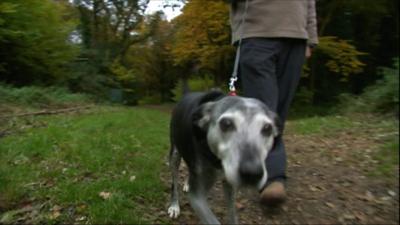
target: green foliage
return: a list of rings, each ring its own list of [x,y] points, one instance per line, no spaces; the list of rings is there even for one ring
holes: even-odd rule
[[[398,113],[399,109],[398,110],[399,104],[399,58],[395,58],[393,68],[382,67],[380,73],[384,77],[375,84],[375,85],[367,88],[364,93],[365,98],[371,103],[371,102],[375,105],[374,107],[376,111],[385,112],[390,111],[394,111]]]
[[[188,82],[189,90],[193,92],[203,91],[207,91],[214,87],[213,85],[214,83],[211,77],[209,76],[205,76],[203,77],[195,77],[188,80]],[[184,85],[182,80],[179,80],[175,87],[172,91],[174,96],[173,99],[177,103],[182,97]]]
[[[372,175],[390,177],[395,173],[397,173],[399,164],[399,138],[396,134],[396,136],[390,136],[388,140],[386,140],[384,145],[383,145],[379,151],[374,154],[374,159],[378,161],[377,170],[376,169]]]
[[[206,4],[201,0],[193,0],[188,2],[183,9],[182,14],[176,20],[176,31],[174,39],[174,45],[172,51],[173,60],[176,65],[193,67],[194,66],[201,70],[210,71],[221,81],[224,74],[228,74],[230,70],[230,64],[234,55],[234,49],[231,43],[229,21],[229,5],[222,0],[210,1]]]
[[[149,104],[152,103],[170,101],[171,95],[170,91],[175,83],[178,71],[177,71],[172,62],[171,49],[171,44],[173,32],[173,28],[171,24],[161,18],[164,16],[160,13],[155,13],[157,14],[147,16],[144,25],[146,30],[152,30],[152,36],[144,42],[130,47],[125,57],[122,61],[124,62],[124,67],[127,68],[126,74],[124,82],[127,81],[131,83],[123,83],[125,88],[135,88],[138,97],[145,98],[140,102]],[[135,87],[131,86],[134,81]]]
[[[75,25],[75,21],[70,19],[67,5],[60,1],[45,0],[41,1],[33,0],[3,0],[0,6],[0,77],[7,82],[18,84],[41,83],[47,83],[54,82],[65,74],[65,65],[69,62],[76,56],[77,50],[69,40],[69,35]]]
[[[61,115],[37,118],[46,127],[40,128],[28,129],[21,134],[0,138],[0,189],[3,210],[23,203],[27,199],[34,199],[31,205],[40,204],[39,212],[28,219],[37,223],[55,224],[60,223],[77,223],[78,218],[85,218],[78,223],[87,223],[100,224],[111,223],[148,224],[159,223],[163,220],[149,213],[149,209],[156,207],[164,209],[163,199],[166,199],[162,192],[165,188],[159,176],[166,168],[163,162],[168,148],[168,114],[151,110],[126,108],[114,108],[98,107],[95,114],[83,115]],[[55,204],[65,210],[60,217],[53,217],[49,213]],[[101,192],[111,193],[108,199],[100,196]]]
[[[293,105],[297,105],[301,106],[306,105],[311,105],[313,101],[314,93],[310,90],[305,87],[300,87],[299,90],[296,91],[294,100]]]
[[[82,94],[75,94],[71,93],[64,88],[60,87],[50,87],[48,88],[32,86],[28,86],[20,88],[16,88],[9,86],[4,85],[0,85],[0,104],[7,104],[27,106],[36,107],[59,107],[71,105],[87,103],[91,102],[91,98],[89,96]]]
[[[398,115],[399,111],[399,59],[395,57],[394,63],[392,68],[382,67],[379,73],[382,79],[378,80],[374,85],[370,86],[365,89],[363,94],[359,96],[353,96],[349,94],[344,94],[339,97],[345,111],[358,111],[356,112],[365,111],[385,113],[391,112]]]
[[[360,61],[359,57],[366,54],[365,53],[358,51],[355,46],[349,43],[348,41],[339,39],[340,38],[329,36],[320,37],[320,43],[317,48],[315,54],[320,54],[327,55],[328,59],[325,64],[328,70],[337,74],[342,75],[344,80],[347,80],[349,75],[361,73],[365,64]]]
[[[187,79],[194,74],[212,74],[215,85],[227,82],[226,75],[230,73],[234,56],[234,48],[231,44],[229,21],[229,5],[224,0],[210,1],[205,4],[203,0],[182,1],[185,5],[180,16],[168,23],[160,11],[151,15],[144,14],[148,0],[76,0],[72,1],[64,0],[1,0],[0,5],[0,81],[20,86],[29,85],[63,85],[76,92],[87,92],[101,99],[108,98],[110,89],[122,89],[127,97],[124,101],[134,105],[142,98],[141,103],[169,102],[174,94],[176,100],[180,94],[171,93],[178,79]],[[320,45],[314,50],[310,65],[304,69],[307,76],[302,77],[301,87],[295,104],[300,105],[318,104],[327,100],[333,103],[339,94],[345,92],[358,93],[382,76],[376,72],[378,65],[388,65],[391,58],[398,55],[398,1],[384,0],[377,2],[373,0],[317,1],[317,10],[319,19]],[[386,108],[392,103],[383,103],[379,108]],[[382,91],[371,95],[385,95]]]
[[[87,93],[100,100],[108,98],[108,92],[113,83],[113,79],[106,72],[101,69],[105,69],[100,65],[98,65],[94,62],[90,62],[86,60],[80,61],[74,61],[68,65],[69,74],[62,78],[60,83],[66,86],[71,90],[75,92]]]

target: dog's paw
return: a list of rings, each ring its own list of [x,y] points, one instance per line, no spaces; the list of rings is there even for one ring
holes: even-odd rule
[[[179,205],[171,205],[168,209],[168,211],[169,217],[174,219],[178,217],[180,213],[180,209]]]
[[[190,189],[188,181],[186,181],[183,186],[183,192],[189,192],[189,187]]]

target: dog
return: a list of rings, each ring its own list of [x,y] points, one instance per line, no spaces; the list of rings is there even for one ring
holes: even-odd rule
[[[238,224],[235,203],[235,194],[238,187],[245,186],[251,186],[260,189],[264,187],[268,177],[266,169],[265,160],[274,143],[274,138],[280,134],[279,120],[276,114],[260,101],[255,99],[236,96],[227,96],[218,91],[210,91],[210,92],[186,94],[173,110],[170,126],[170,167],[172,176],[171,201],[167,212],[171,218],[177,218],[180,213],[178,187],[178,175],[181,158],[185,161],[189,171],[188,186],[183,187],[189,190],[189,200],[192,207],[203,224],[221,224],[211,210],[207,202],[207,194],[215,181],[220,170],[224,176],[223,185],[224,194],[227,202],[229,224]]]

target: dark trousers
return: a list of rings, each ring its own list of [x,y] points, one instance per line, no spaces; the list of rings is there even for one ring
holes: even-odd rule
[[[282,132],[286,120],[290,104],[292,100],[301,75],[302,66],[305,59],[305,55],[306,41],[301,39],[281,38],[247,38],[242,41],[239,69],[239,76],[241,80],[243,93],[245,97],[257,98],[263,102],[279,115],[282,125]],[[284,182],[286,179],[286,155],[282,135],[275,139],[275,144],[268,156],[266,160],[268,175],[268,183],[278,180]]]

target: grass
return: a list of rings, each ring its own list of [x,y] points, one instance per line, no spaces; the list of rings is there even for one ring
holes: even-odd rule
[[[378,152],[374,155],[374,159],[378,161],[377,170],[372,173],[371,175],[375,176],[379,176],[390,177],[397,168],[398,170],[399,162],[399,138],[397,135],[391,137],[387,140],[385,142],[380,148]]]
[[[290,128],[293,133],[305,135],[318,134],[326,134],[338,131],[344,129],[356,126],[357,122],[352,121],[350,118],[342,116],[336,115],[331,115],[329,116],[315,116],[306,118],[291,120],[290,124],[291,124]]]
[[[1,207],[6,210],[17,207],[24,202],[47,202],[46,206],[40,210],[48,216],[40,218],[33,222],[62,222],[73,223],[78,218],[83,218],[90,223],[149,223],[153,215],[149,215],[145,209],[159,205],[164,188],[159,178],[168,147],[167,143],[168,115],[157,111],[134,108],[106,108],[102,107],[95,114],[71,116],[62,115],[40,118],[47,126],[43,128],[32,128],[17,136],[9,136],[0,140],[0,195]],[[57,218],[51,210],[55,205],[66,211]],[[109,198],[99,196],[101,192],[111,194]],[[65,213],[68,209],[72,213]]]

